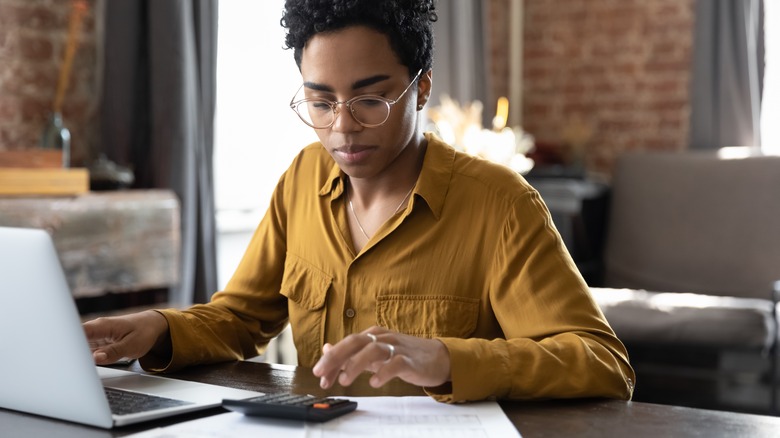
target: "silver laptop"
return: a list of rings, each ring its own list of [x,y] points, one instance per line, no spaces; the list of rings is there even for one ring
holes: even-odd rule
[[[248,398],[258,396],[262,393],[143,374],[95,366],[81,324],[80,318],[50,236],[44,230],[0,227],[0,353],[0,407],[105,428],[126,425],[221,405],[222,398]],[[158,407],[143,412],[119,414],[111,413],[105,387],[179,400],[176,406]],[[144,402],[147,409],[152,403]]]

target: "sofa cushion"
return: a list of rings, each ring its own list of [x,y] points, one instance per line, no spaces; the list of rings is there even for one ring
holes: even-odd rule
[[[681,346],[698,346],[702,347],[768,349],[777,335],[772,313],[772,302],[768,300],[708,295],[696,293],[677,293],[653,292],[637,289],[591,288],[591,293],[619,338],[629,344],[665,344]]]
[[[754,156],[741,159],[720,159],[715,152],[689,152],[682,153],[635,152],[622,154],[617,161],[612,182],[612,193],[607,241],[605,247],[605,280],[601,286],[671,292],[690,292],[729,297],[769,299],[773,282],[780,279],[780,232],[777,227],[780,216],[780,156]]]

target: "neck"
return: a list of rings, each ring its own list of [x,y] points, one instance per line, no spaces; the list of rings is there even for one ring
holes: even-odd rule
[[[399,200],[409,189],[414,187],[421,171],[427,145],[423,137],[420,141],[408,145],[404,150],[382,174],[369,178],[361,178],[349,177],[348,182],[350,186],[350,195],[352,200],[363,209],[371,209],[376,204],[382,204],[391,200]]]
[[[410,188],[397,204],[394,210],[390,211],[387,203],[376,203],[372,208],[364,208],[359,214],[350,196],[349,183],[346,187],[345,199],[349,213],[351,213],[349,220],[353,243],[355,251],[359,252],[384,223],[390,218],[394,216],[408,203],[415,184],[412,184]]]

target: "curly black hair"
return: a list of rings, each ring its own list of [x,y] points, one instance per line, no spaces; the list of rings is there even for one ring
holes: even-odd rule
[[[387,35],[391,46],[403,64],[408,67],[411,78],[418,70],[429,71],[433,64],[433,24],[438,18],[435,11],[435,0],[286,0],[283,16],[280,22],[287,31],[285,42],[286,48],[294,50],[294,58],[300,70],[303,46],[317,33],[333,31],[354,25],[364,25]]]

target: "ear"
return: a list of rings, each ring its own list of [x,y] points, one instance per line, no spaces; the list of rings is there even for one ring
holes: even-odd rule
[[[417,99],[417,110],[421,111],[427,103],[430,97],[432,84],[432,70],[428,70],[427,72],[422,73],[418,80]]]

